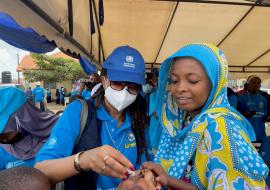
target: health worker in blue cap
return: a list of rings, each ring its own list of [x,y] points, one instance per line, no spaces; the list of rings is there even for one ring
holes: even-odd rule
[[[80,114],[82,111],[82,104],[77,100],[70,104],[64,112],[54,128],[48,142],[43,146],[36,159],[36,167],[46,174],[52,183],[56,183],[65,179],[65,189],[116,189],[121,181],[126,179],[131,170],[138,169],[143,162],[150,159],[150,154],[148,150],[151,150],[148,140],[146,109],[145,101],[139,94],[141,87],[145,82],[145,64],[142,55],[135,49],[128,46],[122,46],[117,48],[112,52],[104,63],[101,75],[102,85],[87,103],[88,107],[88,115],[87,122],[80,137]]]

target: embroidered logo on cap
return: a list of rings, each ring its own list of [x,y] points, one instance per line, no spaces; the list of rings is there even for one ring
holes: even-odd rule
[[[123,65],[124,67],[135,68],[135,64],[133,63],[134,59],[133,56],[126,56],[126,63],[125,61]]]
[[[133,56],[126,56],[126,61],[129,62],[133,62]]]

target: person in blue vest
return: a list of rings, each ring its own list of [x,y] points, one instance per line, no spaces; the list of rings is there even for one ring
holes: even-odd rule
[[[25,91],[25,93],[27,97],[27,99],[32,100],[33,96],[32,94],[32,90],[31,87],[27,87],[29,88]]]
[[[82,108],[81,104],[77,99],[67,107],[59,120],[53,130],[49,140],[43,147],[36,158],[36,163],[35,167],[39,169],[47,175],[53,184],[74,176],[73,178],[66,181],[66,189],[78,189],[82,190],[87,189],[116,189],[120,182],[126,179],[131,170],[139,169],[142,163],[151,159],[151,147],[148,138],[146,109],[146,105],[143,97],[138,94],[141,90],[141,86],[145,83],[145,66],[143,56],[135,49],[128,46],[122,46],[115,49],[109,56],[104,63],[101,75],[102,85],[88,102],[88,114],[87,123],[80,137],[80,115]]]
[[[227,87],[227,94],[228,100],[230,104],[233,108],[237,109],[238,99],[238,98],[235,92],[229,87]]]
[[[157,114],[156,111],[156,100],[158,81],[158,70],[153,68],[148,79],[148,81],[147,85],[143,86],[143,88],[144,94],[148,94],[149,103],[148,106],[148,115],[150,119],[149,128],[149,133],[150,141],[153,152],[154,153],[156,152],[158,148],[161,135],[163,129]]]
[[[46,91],[46,95],[47,103],[51,103],[51,92],[49,88],[47,88]]]
[[[237,109],[238,109],[240,113],[244,115],[252,125],[254,129],[256,136],[256,140],[259,141],[264,141],[262,140],[266,137],[265,126],[265,119],[268,113],[267,107],[268,105],[267,99],[260,93],[261,81],[259,77],[255,75],[251,75],[247,80],[247,91],[241,95],[238,99],[238,105]]]
[[[20,166],[27,166],[34,167],[34,158],[37,153],[48,137],[49,137],[51,129],[58,118],[59,117],[49,112],[40,112],[38,108],[34,105],[32,101],[28,100],[25,94],[21,89],[9,87],[10,88],[6,88],[0,89],[0,103],[1,101],[0,108],[0,170],[2,170]]]
[[[65,103],[65,102],[64,98],[66,93],[64,87],[61,87],[59,91],[60,98],[60,102],[63,106]]]
[[[35,82],[36,86],[32,91],[34,97],[34,101],[37,107],[38,106],[39,106],[41,111],[45,111],[44,98],[45,94],[45,90],[41,87],[40,86],[40,82],[36,82],[36,84]]]
[[[85,86],[84,90],[82,92],[82,98],[83,96],[85,100],[89,100],[91,98],[91,94],[90,83],[86,82],[84,82]]]
[[[72,86],[71,95],[72,96],[78,95],[78,90],[76,86]]]

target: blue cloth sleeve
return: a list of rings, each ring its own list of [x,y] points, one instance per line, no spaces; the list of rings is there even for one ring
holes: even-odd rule
[[[270,145],[270,136],[269,136],[265,138],[260,148],[260,151],[259,152],[264,161],[270,163],[270,153],[269,149]]]
[[[1,146],[0,149],[0,159],[1,157],[0,162],[0,171],[5,169],[4,158],[5,158],[4,154],[4,150]]]
[[[45,160],[61,158],[66,157],[71,155],[74,145],[79,134],[80,128],[80,114],[82,109],[82,105],[79,101],[75,101],[69,105],[65,110],[62,115],[57,122],[53,129],[51,134],[49,138],[36,157],[35,163]]]
[[[154,153],[153,152],[151,143],[150,138],[149,132],[149,128],[148,126],[145,130],[145,136],[146,142],[148,146],[147,149],[148,147],[148,152],[150,157],[150,161],[153,161],[154,157]]]

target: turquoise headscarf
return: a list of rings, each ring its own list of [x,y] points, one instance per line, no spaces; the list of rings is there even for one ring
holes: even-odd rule
[[[251,140],[255,140],[255,135],[252,126],[243,116],[230,106],[227,97],[227,85],[228,63],[223,53],[215,46],[208,44],[190,44],[182,48],[163,62],[160,70],[157,95],[157,112],[164,128],[157,153],[155,157],[154,161],[162,165],[163,169],[172,177],[177,178],[190,179],[192,184],[201,189],[255,189],[264,188],[265,184],[264,180],[268,173],[268,169],[251,143]],[[190,57],[198,61],[203,67],[212,85],[210,94],[200,113],[194,117],[188,125],[184,120],[186,114],[185,111],[179,109],[170,91],[170,71],[175,58]],[[188,171],[188,163],[193,161],[193,171]]]
[[[13,113],[25,103],[27,99],[25,93],[21,90],[17,88],[11,87],[7,87],[5,88],[1,88],[0,91],[0,133],[2,133],[9,118]]]
[[[211,81],[212,87],[209,98],[203,107],[200,114],[195,118],[199,118],[206,110],[214,108],[224,108],[228,109],[232,113],[238,115],[244,121],[246,125],[245,130],[251,140],[253,141],[256,139],[254,131],[252,127],[249,123],[238,111],[231,107],[228,101],[227,94],[227,86],[228,64],[225,56],[220,49],[210,44],[190,44],[185,46],[179,50],[171,56],[165,60],[161,66],[160,71],[158,85],[159,83],[157,94],[157,112],[160,117],[164,126],[172,137],[176,136],[179,137],[185,134],[190,131],[192,126],[191,124],[186,127],[182,130],[179,130],[179,127],[183,125],[183,119],[185,112],[179,109],[170,91],[170,70],[175,58],[187,57],[191,57],[195,59],[201,63],[205,70],[207,75]]]

